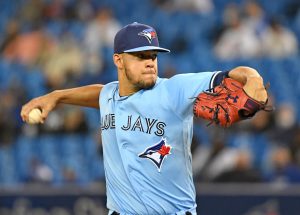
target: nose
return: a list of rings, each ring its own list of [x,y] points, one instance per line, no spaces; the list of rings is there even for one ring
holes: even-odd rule
[[[149,68],[153,68],[155,64],[154,62],[155,61],[151,59],[147,59],[146,62],[146,67]]]

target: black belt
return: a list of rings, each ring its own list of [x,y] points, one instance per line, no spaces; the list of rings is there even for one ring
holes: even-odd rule
[[[121,214],[115,211],[110,215],[119,215]],[[187,215],[192,215],[192,213],[188,211],[184,214]]]

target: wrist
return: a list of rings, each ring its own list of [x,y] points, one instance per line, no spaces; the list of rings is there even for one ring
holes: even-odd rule
[[[60,103],[63,99],[63,96],[60,90],[55,90],[50,93],[49,94],[49,95],[55,103],[56,104]]]

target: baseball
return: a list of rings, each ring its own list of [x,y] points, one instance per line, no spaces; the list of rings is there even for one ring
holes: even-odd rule
[[[31,110],[29,114],[28,123],[31,124],[37,124],[41,122],[42,120],[41,114],[42,114],[40,109],[36,108],[35,108]]]

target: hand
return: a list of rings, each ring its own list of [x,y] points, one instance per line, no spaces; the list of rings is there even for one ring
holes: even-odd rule
[[[210,120],[210,124],[213,123],[224,127],[228,127],[237,122],[242,120],[251,118],[260,110],[270,111],[273,109],[267,109],[266,103],[265,92],[266,92],[265,88],[261,89],[263,86],[261,77],[249,80],[248,84],[245,91],[243,84],[235,79],[229,78],[225,78],[220,85],[214,87],[213,93],[205,91],[198,95],[193,108],[195,116]],[[246,94],[249,93],[250,95]]]
[[[268,98],[268,95],[264,85],[262,77],[248,77],[246,82],[243,88],[247,95],[256,100],[262,103],[266,103]]]
[[[263,79],[257,71],[250,67],[240,66],[233,69],[229,72],[229,77],[234,79],[238,81],[243,84],[243,88],[247,95],[257,101],[262,103],[266,103],[268,97],[267,92],[263,83]]]
[[[35,98],[30,101],[24,105],[22,107],[21,114],[20,112],[21,117],[24,122],[28,122],[29,116],[30,111],[35,108],[39,108],[41,110],[42,114],[42,119],[41,123],[44,123],[50,111],[52,111],[56,106],[58,102],[58,100],[54,94],[52,93],[50,93],[43,96]]]

